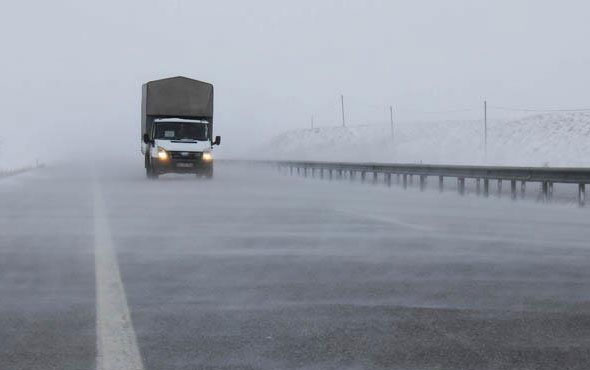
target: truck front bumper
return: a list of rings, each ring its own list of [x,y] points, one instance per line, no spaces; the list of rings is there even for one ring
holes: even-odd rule
[[[207,161],[200,159],[169,158],[164,160],[157,158],[152,158],[152,167],[155,173],[159,174],[172,173],[191,173],[207,175],[211,174],[213,170],[213,160]]]

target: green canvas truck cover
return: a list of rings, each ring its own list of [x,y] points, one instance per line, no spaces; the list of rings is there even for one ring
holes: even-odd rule
[[[161,118],[177,118],[207,120],[212,127],[213,117],[213,85],[208,83],[184,77],[175,77],[152,81],[145,83],[142,87],[142,135],[150,130],[154,119]]]

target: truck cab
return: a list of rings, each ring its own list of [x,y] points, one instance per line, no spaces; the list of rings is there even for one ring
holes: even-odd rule
[[[146,158],[146,175],[150,178],[155,178],[164,173],[193,173],[210,178],[213,176],[213,158],[212,149],[213,145],[219,145],[221,139],[218,135],[214,140],[210,137],[209,128],[210,122],[203,120],[196,120],[177,118],[154,119],[151,129],[151,133],[147,134],[143,144],[147,146],[144,151],[149,154]]]

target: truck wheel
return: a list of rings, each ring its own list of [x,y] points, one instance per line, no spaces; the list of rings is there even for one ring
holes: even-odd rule
[[[203,174],[206,179],[212,179],[213,177],[213,167],[212,167],[208,169],[203,173]]]
[[[157,179],[158,177],[158,175],[153,168],[153,167],[150,160],[149,160],[147,156],[146,157],[146,177],[149,179]]]

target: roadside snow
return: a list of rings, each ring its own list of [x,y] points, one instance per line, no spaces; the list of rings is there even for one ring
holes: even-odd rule
[[[454,121],[399,123],[395,125],[394,140],[389,126],[332,127],[289,131],[274,138],[266,145],[254,153],[265,153],[264,157],[270,159],[360,161],[420,163],[479,164],[538,166],[590,166],[590,113],[554,113],[530,116],[517,120],[488,122],[488,153],[485,157],[483,141],[483,121]]]

